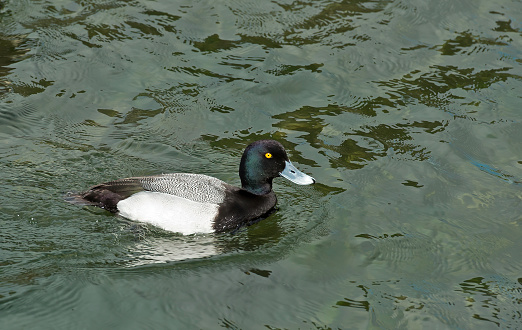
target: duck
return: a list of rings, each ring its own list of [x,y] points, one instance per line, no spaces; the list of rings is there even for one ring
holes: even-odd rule
[[[277,198],[272,188],[273,178],[282,177],[298,185],[307,185],[315,183],[314,178],[298,170],[291,162],[283,145],[276,140],[258,140],[248,145],[242,155],[239,167],[239,175],[241,182],[241,187],[234,186],[214,177],[202,174],[184,173],[176,173],[124,178],[95,185],[80,193],[70,195],[67,200],[75,204],[95,206],[119,215],[129,220],[151,224],[168,231],[186,235],[228,232],[252,224],[267,217],[275,209]]]

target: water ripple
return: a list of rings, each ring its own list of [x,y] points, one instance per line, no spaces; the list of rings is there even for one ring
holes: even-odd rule
[[[48,122],[47,118],[42,118],[41,114],[34,105],[23,102],[15,108],[11,106],[8,107],[4,104],[0,104],[0,124],[3,128],[2,134],[17,136],[31,135],[32,132],[44,122]]]

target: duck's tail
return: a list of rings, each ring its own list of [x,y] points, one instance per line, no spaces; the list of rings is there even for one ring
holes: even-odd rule
[[[83,194],[76,192],[68,192],[64,193],[63,198],[66,202],[77,205],[84,206],[97,206],[97,203],[89,201],[83,198]]]
[[[118,198],[109,198],[114,194],[109,192],[109,197],[105,194],[100,191],[94,191],[90,190],[90,191],[82,193],[73,192],[69,192],[65,193],[63,197],[66,202],[77,205],[84,206],[94,206],[102,208],[114,213],[118,211],[116,205],[119,200]]]

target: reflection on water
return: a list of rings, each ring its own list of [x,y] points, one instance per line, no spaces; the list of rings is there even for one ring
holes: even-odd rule
[[[517,1],[214,1],[65,1],[46,0],[0,2],[0,167],[4,194],[0,194],[0,321],[13,329],[35,325],[67,329],[86,322],[102,329],[120,322],[157,328],[269,327],[274,328],[520,328],[521,281],[521,158],[520,91],[522,87],[521,6]],[[250,141],[267,138],[282,141],[297,167],[319,180],[313,187],[296,187],[276,179],[273,186],[279,200],[277,211],[261,222],[232,234],[186,237],[122,221],[102,210],[70,206],[61,201],[62,193],[114,178],[172,172],[206,173],[238,186],[237,170],[242,151]]]
[[[173,239],[174,238],[148,240],[142,241],[132,246],[128,253],[130,267],[158,263],[172,262],[190,259],[199,259],[218,255],[220,252],[215,244],[215,238],[211,236],[201,236],[199,235],[194,237]]]

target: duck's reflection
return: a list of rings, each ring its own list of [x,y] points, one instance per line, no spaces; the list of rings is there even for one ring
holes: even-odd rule
[[[246,227],[242,227],[229,233],[184,235],[171,233],[152,226],[134,223],[122,218],[122,222],[127,223],[127,229],[133,236],[134,243],[129,245],[127,251],[128,266],[138,266],[206,258],[244,251],[261,251],[263,246],[275,244],[285,236],[285,232],[281,227],[276,218],[263,219],[263,224],[257,224]]]
[[[156,237],[144,239],[129,247],[128,253],[130,266],[134,266],[164,263],[193,259],[199,259],[206,258],[220,254],[221,250],[216,243],[216,237],[212,235],[194,235],[192,236],[166,237]]]

